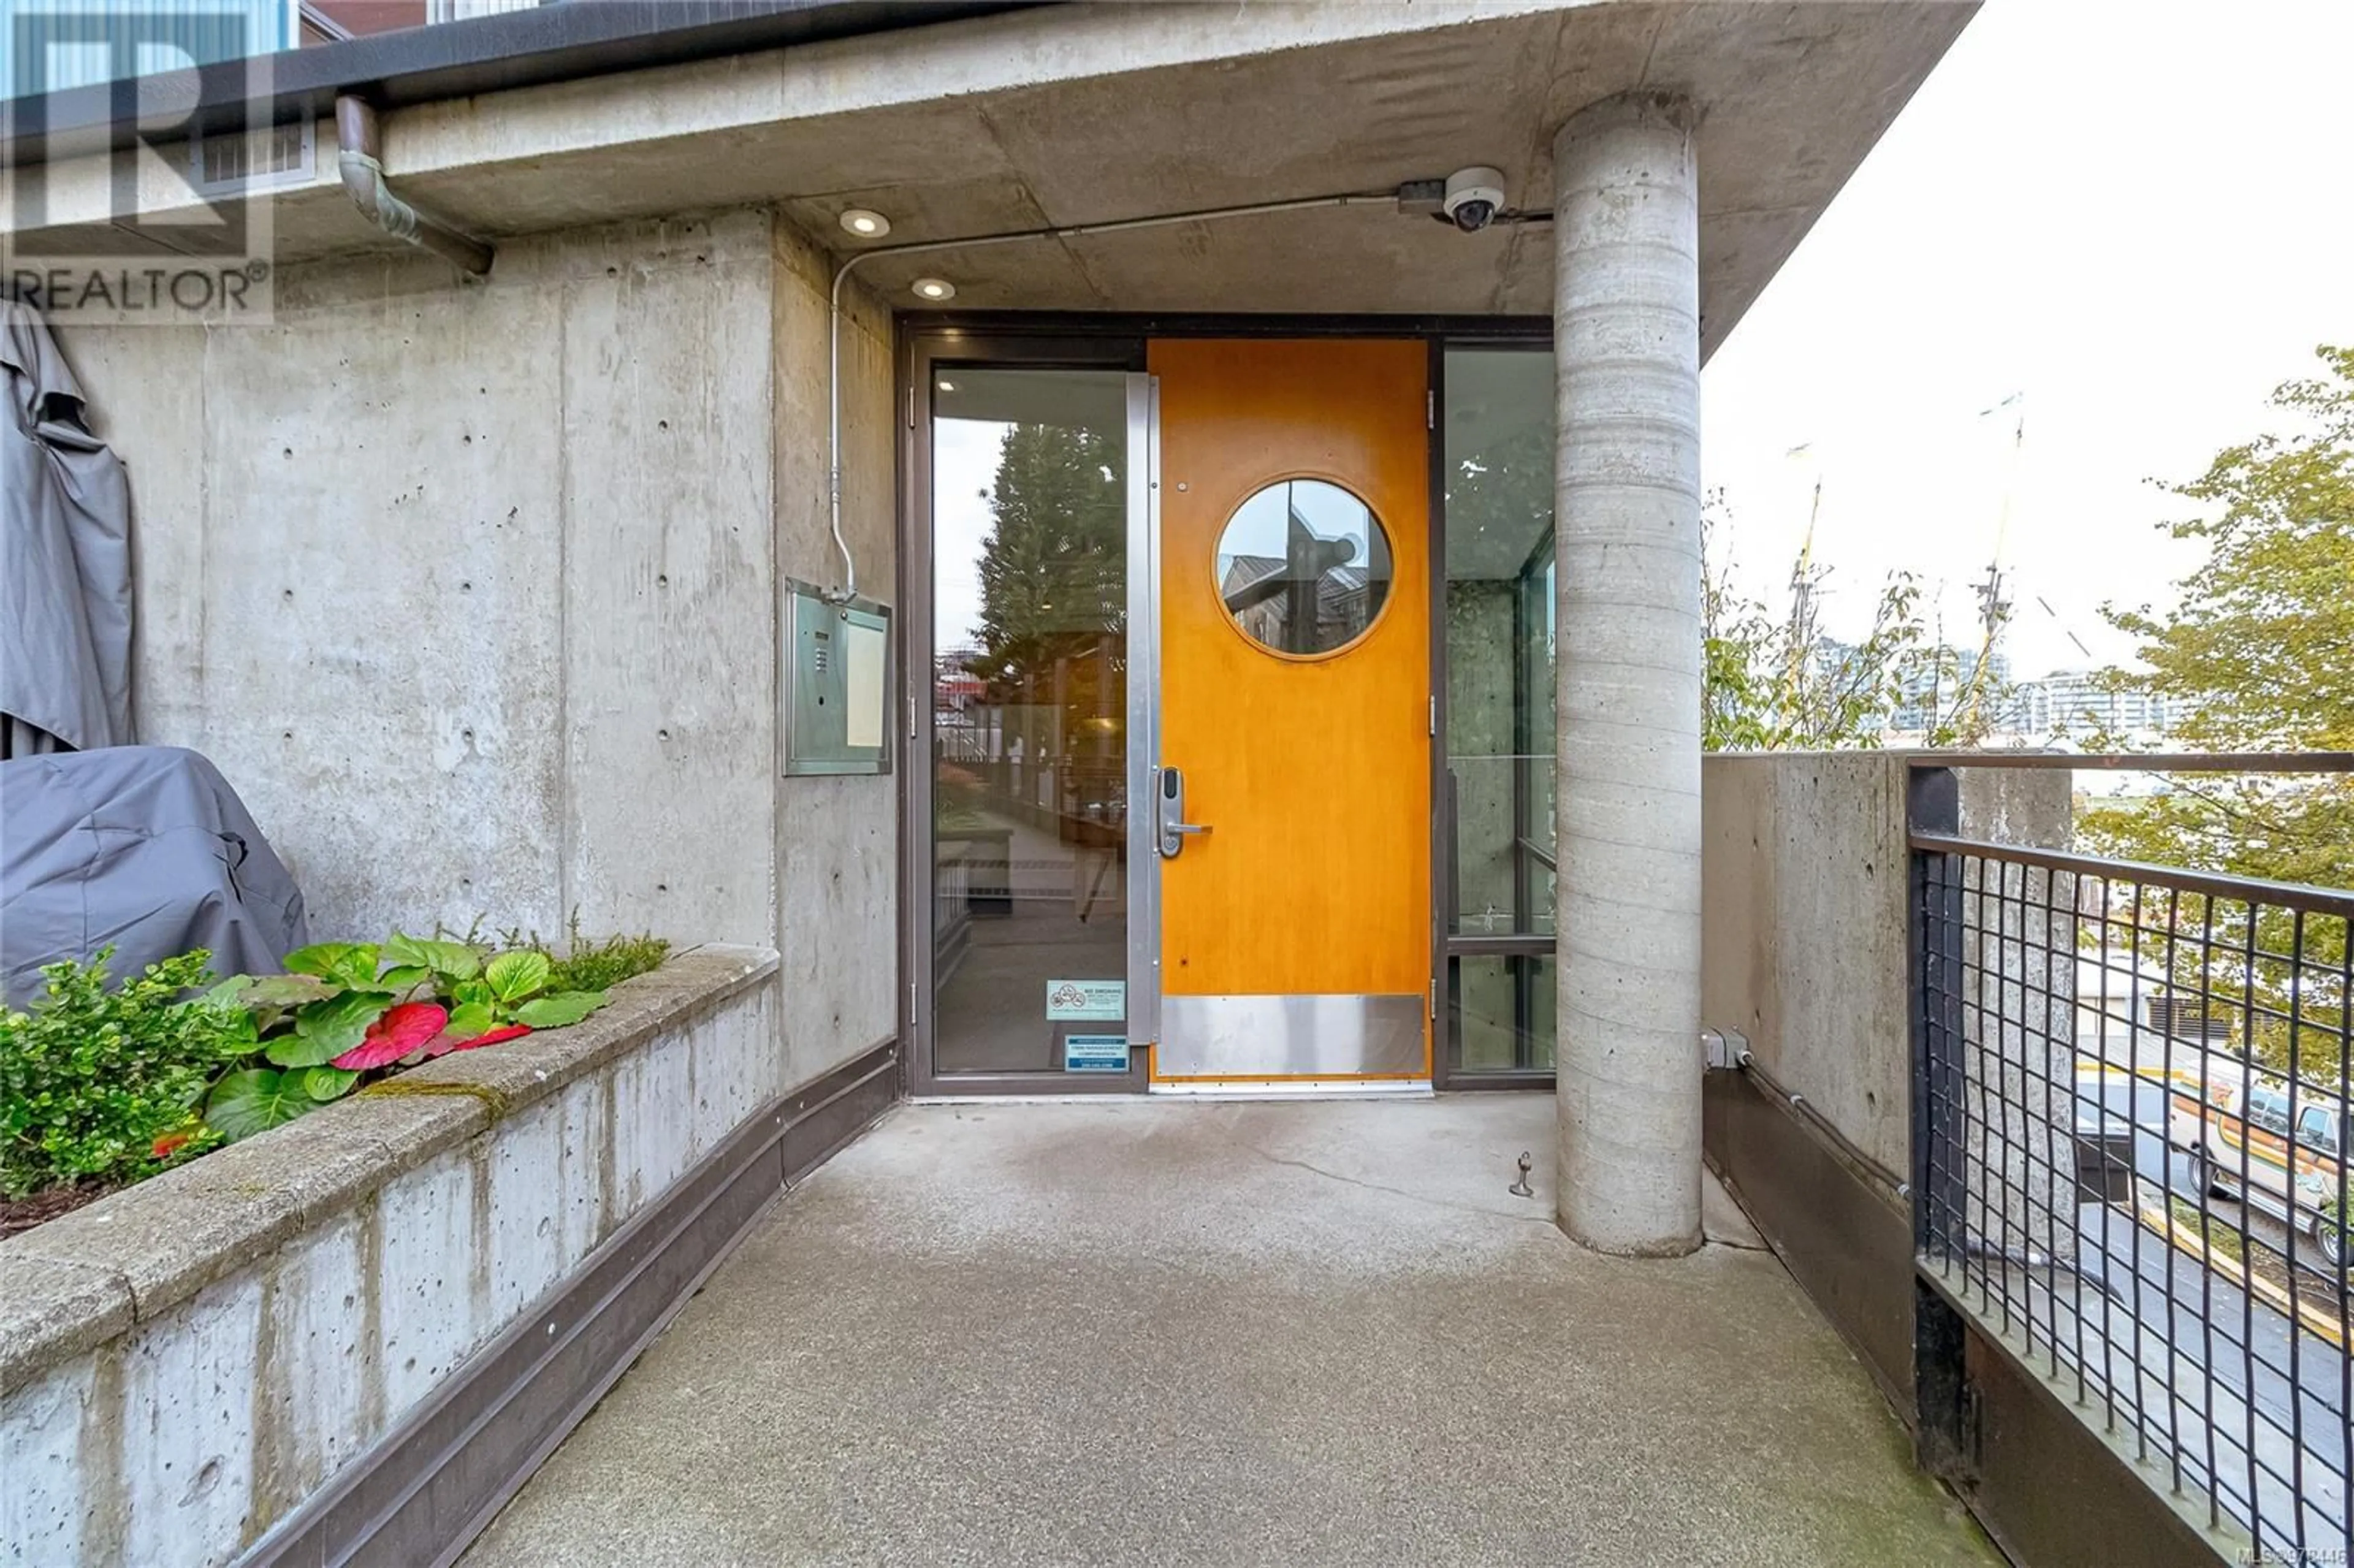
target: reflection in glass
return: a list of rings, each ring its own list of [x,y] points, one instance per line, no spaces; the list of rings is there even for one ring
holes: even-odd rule
[[[1299,656],[1331,652],[1352,642],[1371,626],[1386,597],[1394,571],[1387,535],[1364,503],[1343,488],[1320,480],[1296,479],[1267,485],[1245,501],[1229,520],[1219,539],[1215,569],[1221,596],[1235,622],[1256,641],[1272,650]]]
[[[933,397],[934,1072],[1059,1072],[1065,1060],[1045,999],[1052,981],[1123,981],[1126,971],[1126,377],[1115,371],[963,369],[940,376]],[[1061,1025],[1083,1033],[1122,1034],[1124,1019],[1094,1017]]]
[[[1550,1069],[1553,1058],[1552,939],[1554,928],[1554,594],[1553,361],[1549,353],[1460,349],[1446,357],[1447,421],[1444,441],[1446,528],[1447,743],[1453,874],[1447,909],[1449,935],[1466,938],[1525,938],[1527,950],[1450,959],[1458,1026],[1452,1064],[1460,1070]]]
[[[1450,911],[1453,931],[1480,936],[1551,933],[1553,909],[1554,631],[1553,471],[1551,356],[1542,352],[1454,351],[1447,355],[1447,413],[1446,439],[1447,752],[1454,795],[1456,881]]]

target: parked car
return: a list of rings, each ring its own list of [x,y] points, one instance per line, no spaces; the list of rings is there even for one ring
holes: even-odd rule
[[[2232,1064],[2214,1064],[2200,1078],[2179,1075],[2169,1097],[2168,1140],[2189,1151],[2192,1183],[2199,1191],[2227,1198],[2240,1195],[2231,1183],[2237,1179],[2267,1198],[2295,1228],[2307,1232],[2329,1267],[2343,1270],[2347,1266],[2349,1223],[2346,1152],[2354,1143],[2354,1128],[2346,1097],[2300,1083],[2293,1095],[2286,1080]]]

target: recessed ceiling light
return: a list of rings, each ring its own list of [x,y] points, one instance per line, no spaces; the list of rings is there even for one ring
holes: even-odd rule
[[[940,379],[937,384],[938,391],[945,393],[953,393],[956,389],[955,385],[952,381],[946,379]]]
[[[843,229],[860,238],[877,238],[887,235],[891,228],[889,220],[879,213],[869,209],[853,208],[842,212],[839,220]]]
[[[918,278],[912,285],[912,291],[919,297],[928,301],[941,302],[952,298],[956,292],[954,285],[947,281],[937,278]]]

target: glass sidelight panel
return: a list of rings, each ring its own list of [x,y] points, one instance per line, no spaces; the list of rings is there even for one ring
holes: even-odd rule
[[[1502,955],[1464,955],[1449,960],[1456,1008],[1456,1054],[1449,1065],[1457,1072],[1549,1071],[1553,1065],[1556,995],[1553,956],[1547,952]]]
[[[937,372],[932,390],[933,1072],[942,1074],[1105,1071],[1126,1033],[1128,638],[1127,377],[1119,371],[962,368]]]
[[[1552,939],[1554,924],[1554,614],[1553,358],[1546,352],[1465,348],[1447,353],[1443,480],[1446,512],[1447,763],[1451,852],[1446,912],[1450,944],[1486,951],[1451,953],[1448,966],[1457,1024],[1449,1066],[1458,1071],[1550,1069],[1553,1050]],[[1499,954],[1502,939],[1518,938],[1522,945]]]

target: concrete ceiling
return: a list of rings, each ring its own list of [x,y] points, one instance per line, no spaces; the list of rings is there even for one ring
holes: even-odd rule
[[[1360,4],[1345,5],[1085,5],[1055,7],[404,109],[387,117],[387,164],[397,186],[418,204],[492,238],[755,203],[777,203],[818,242],[847,255],[838,213],[867,206],[891,217],[895,244],[1353,191],[1378,192],[1476,163],[1503,167],[1514,206],[1549,207],[1552,132],[1577,108],[1638,87],[1687,92],[1700,104],[1703,352],[1721,342],[1970,17],[1968,0],[1722,4],[1547,3]],[[857,277],[894,307],[917,308],[907,283],[927,274],[954,281],[959,309],[1543,313],[1552,290],[1549,228],[1534,223],[1466,236],[1428,217],[1357,207],[870,260]],[[318,180],[276,202],[277,249],[281,262],[385,246],[342,198],[324,144]],[[90,172],[58,167],[49,208],[70,215]]]

